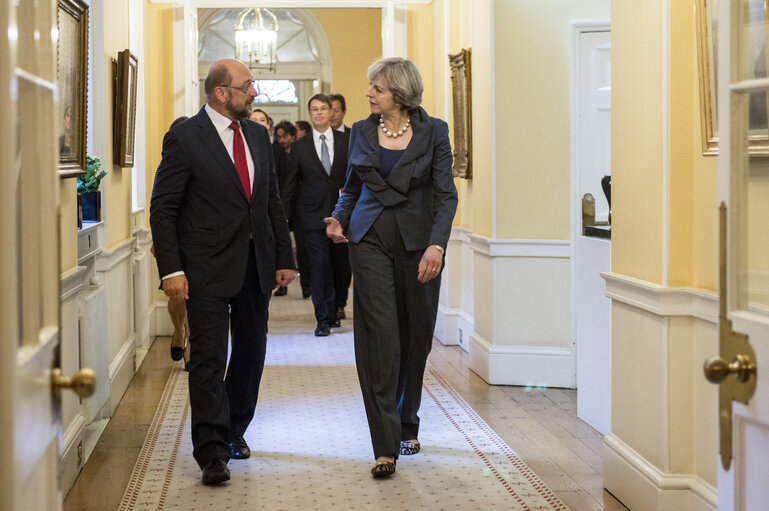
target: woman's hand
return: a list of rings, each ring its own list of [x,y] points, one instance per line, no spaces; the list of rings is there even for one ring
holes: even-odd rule
[[[347,243],[348,239],[344,236],[342,227],[340,223],[334,217],[328,217],[323,219],[327,226],[326,231],[327,236],[335,243]]]
[[[427,246],[418,267],[418,279],[420,283],[425,283],[433,279],[440,274],[443,260],[443,255],[439,249],[434,245]]]

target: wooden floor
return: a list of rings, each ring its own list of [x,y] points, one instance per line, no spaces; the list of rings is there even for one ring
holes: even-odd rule
[[[602,436],[576,417],[576,391],[560,389],[531,389],[509,386],[489,386],[468,368],[468,355],[457,346],[447,347],[435,341],[429,362],[462,396],[495,431],[573,511],[622,510],[627,509],[603,489]],[[117,510],[170,372],[169,337],[158,337],[149,352],[64,503],[64,511],[104,511]]]

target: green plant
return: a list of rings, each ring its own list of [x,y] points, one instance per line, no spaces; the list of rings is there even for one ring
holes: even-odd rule
[[[100,158],[96,157],[86,156],[86,173],[77,177],[77,193],[93,192],[98,191],[100,182],[106,174],[106,171],[100,170],[101,164]]]

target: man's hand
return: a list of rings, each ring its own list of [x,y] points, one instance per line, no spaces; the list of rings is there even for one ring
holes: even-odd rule
[[[334,217],[328,217],[323,219],[327,226],[326,231],[327,236],[335,243],[347,243],[348,239],[344,236],[342,226]]]
[[[170,298],[181,299],[185,300],[189,299],[189,286],[188,281],[185,275],[175,275],[177,276],[170,277],[162,281],[164,293]]]
[[[288,269],[280,269],[276,271],[276,283],[273,289],[286,286],[291,283],[294,279],[296,275],[296,271]]]

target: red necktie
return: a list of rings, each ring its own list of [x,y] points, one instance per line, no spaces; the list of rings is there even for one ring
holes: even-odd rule
[[[235,166],[246,195],[248,201],[250,202],[251,196],[251,190],[250,181],[244,143],[240,131],[240,127],[238,123],[234,121],[230,124],[229,128],[233,130],[233,157]]]

